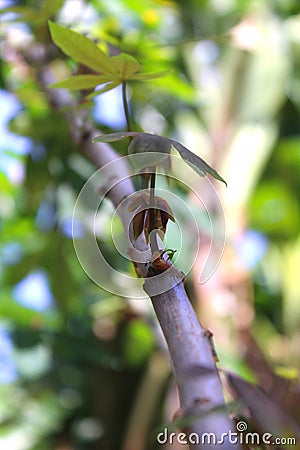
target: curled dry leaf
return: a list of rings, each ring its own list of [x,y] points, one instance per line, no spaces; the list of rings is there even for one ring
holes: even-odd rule
[[[135,241],[144,231],[146,242],[148,243],[151,232],[156,229],[165,234],[168,221],[175,222],[173,211],[167,201],[158,196],[154,197],[154,205],[150,205],[150,194],[143,192],[138,192],[133,196],[127,209],[130,212],[137,211],[132,221],[133,233]],[[152,227],[150,224],[150,216],[152,211],[154,215],[154,223]]]

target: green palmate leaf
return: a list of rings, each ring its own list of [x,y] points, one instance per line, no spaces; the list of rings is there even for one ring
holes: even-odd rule
[[[182,158],[191,167],[198,172],[200,176],[204,176],[208,173],[218,180],[223,182],[227,186],[226,181],[219,175],[217,171],[210,166],[201,158],[176,141],[172,140],[172,144],[179,153]]]
[[[145,81],[154,79],[166,76],[167,75],[170,73],[170,70],[166,70],[164,71],[158,72],[140,73],[133,74],[130,78],[130,80],[137,80],[135,81],[142,80],[140,81],[144,80]]]
[[[178,142],[161,136],[154,135],[149,133],[127,132],[119,132],[110,134],[97,136],[92,142],[112,142],[126,139],[128,137],[133,137],[133,138],[128,148],[128,154],[144,154],[143,159],[140,161],[133,160],[134,164],[138,164],[140,169],[163,163],[170,153],[171,147],[172,146],[177,150],[184,161],[201,176],[208,174],[227,185],[226,181],[219,175],[217,171],[210,166],[201,158],[195,154]],[[152,157],[151,153],[159,154],[160,153],[164,155],[160,158]]]
[[[88,98],[93,98],[116,87],[124,81],[133,80],[148,80],[164,76],[168,71],[153,73],[139,73],[142,67],[140,63],[135,58],[130,55],[123,53],[116,56],[110,57],[101,50],[98,45],[88,38],[70,29],[49,21],[49,26],[52,39],[61,50],[67,55],[82,64],[99,73],[99,79],[95,78],[91,75],[79,75],[51,85],[51,87],[57,88],[80,89],[87,89],[92,88],[102,83],[110,83],[103,88],[89,95]]]
[[[123,140],[129,137],[136,136],[141,133],[135,132],[115,132],[117,133],[103,134],[98,136],[93,139],[93,142],[114,142],[118,141]]]
[[[54,83],[47,87],[53,88],[57,88],[78,89],[85,89],[94,88],[100,84],[108,82],[110,77],[103,75],[87,75],[76,75],[67,79]]]
[[[143,172],[152,172],[154,167],[159,165],[165,169],[165,172],[170,172],[164,168],[167,167],[166,166],[165,161],[171,158],[169,154],[151,151],[143,152],[138,152],[133,154],[129,154],[130,161],[136,171]]]
[[[146,169],[159,165],[164,167],[169,165],[165,161],[170,159],[171,144],[170,140],[161,136],[145,133],[140,133],[134,137],[130,144],[128,148],[128,155],[134,155],[138,154],[139,155],[138,159],[137,157],[131,158],[131,161],[136,170],[143,171]]]
[[[128,147],[128,151],[130,154],[137,153],[151,152],[160,153],[165,153],[169,154],[171,147],[171,141],[164,137],[147,133],[139,133],[132,141]]]
[[[116,79],[118,75],[111,63],[110,58],[90,39],[74,31],[50,21],[49,22],[49,26],[52,39],[55,43],[65,54],[88,67],[98,72],[111,76],[112,81]]]
[[[118,55],[110,58],[112,64],[116,71],[119,75],[121,80],[125,81],[126,80],[131,79],[131,76],[136,73],[141,69],[141,65],[135,58],[130,55],[123,53],[122,53]]]
[[[161,91],[170,94],[174,98],[178,99],[182,101],[187,102],[194,104],[197,102],[196,90],[192,85],[177,76],[171,71],[167,77],[162,76],[158,78],[153,81],[153,87],[156,91],[160,92]]]
[[[115,88],[121,84],[121,81],[113,81],[115,82],[107,83],[103,88],[96,90],[87,96],[87,99],[91,100],[92,99],[99,95],[109,91]]]

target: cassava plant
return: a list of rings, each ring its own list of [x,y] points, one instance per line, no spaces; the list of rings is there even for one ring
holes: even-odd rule
[[[168,345],[170,358],[179,393],[181,410],[177,424],[184,427],[186,434],[192,436],[195,432],[199,437],[204,433],[213,433],[216,437],[215,447],[230,448],[237,448],[238,444],[229,442],[226,437],[233,426],[225,406],[222,388],[211,343],[211,334],[201,327],[188,298],[184,286],[184,275],[172,265],[171,259],[176,250],[164,249],[163,240],[169,220],[176,221],[172,210],[166,200],[156,195],[156,172],[159,165],[168,176],[171,171],[171,149],[177,150],[183,160],[201,176],[208,174],[226,184],[222,177],[202,159],[175,140],[145,132],[132,131],[130,108],[127,97],[127,84],[132,81],[145,81],[166,75],[168,72],[144,73],[141,64],[131,55],[121,53],[111,57],[89,38],[53,22],[49,22],[50,32],[54,43],[67,55],[85,67],[85,72],[51,84],[51,88],[66,88],[86,93],[80,108],[92,98],[122,84],[123,102],[127,125],[127,130],[122,132],[98,135],[96,131],[89,129],[81,143],[82,149],[101,168],[109,161],[118,161],[118,156],[110,146],[110,142],[129,139],[128,155],[143,155],[140,160],[138,170],[141,180],[141,190],[134,192],[133,184],[127,180],[124,188],[124,178],[128,179],[127,167],[121,167],[119,184],[114,181],[114,189],[107,194],[116,208],[128,196],[126,210],[132,213],[132,219],[129,227],[130,239],[133,243],[139,241],[139,247],[151,254],[150,261],[134,261],[137,273],[145,278],[144,289],[150,298]],[[196,440],[189,440],[191,448],[211,448],[209,443],[202,445]],[[129,219],[120,212],[125,230]],[[98,86],[105,83],[99,90]]]
[[[0,145],[1,157],[1,244],[0,343],[11,335],[10,366],[15,352],[21,374],[12,373],[13,384],[1,388],[0,443],[6,448],[21,433],[24,448],[94,448],[132,450],[161,448],[158,436],[178,438],[193,448],[238,448],[273,448],[276,436],[283,446],[299,442],[299,381],[293,367],[299,352],[292,344],[297,336],[296,263],[299,247],[297,220],[297,121],[293,120],[300,101],[296,93],[297,66],[290,70],[298,56],[296,2],[229,2],[203,1],[195,2],[148,0],[87,1],[51,0],[3,0],[0,10],[0,94],[2,121],[12,132],[27,137],[26,155],[20,155],[4,131]],[[126,120],[117,134],[109,128],[96,129],[90,113],[95,97],[118,87]],[[224,179],[201,158],[182,145],[172,133],[167,136],[151,134],[155,128],[163,130],[165,125],[202,143],[216,167],[226,167],[231,189],[224,189]],[[160,325],[165,338],[181,405],[177,412],[162,411],[160,397],[170,370],[160,333],[156,333]],[[32,285],[43,301],[43,312],[38,309],[38,298],[17,299],[15,288],[28,295],[23,283],[32,282],[31,271],[42,269],[53,297],[53,311],[35,277]],[[188,297],[188,291],[203,323],[215,332],[222,365],[217,365],[212,333],[201,326]],[[93,27],[99,42],[61,25],[61,21],[79,27]],[[214,187],[223,197],[228,234],[225,248],[223,211]],[[6,356],[0,344],[0,383],[5,377]],[[171,386],[163,405],[166,409],[176,395]],[[180,72],[159,66],[172,59]],[[83,274],[83,268],[103,290],[97,290]],[[228,399],[225,404],[219,373],[226,384]],[[17,99],[19,111],[10,116],[10,105]],[[217,274],[211,276],[224,249],[224,257]],[[234,367],[244,379],[226,371],[223,367]],[[154,351],[155,335],[164,351]],[[104,110],[99,122],[109,123]],[[271,210],[275,200],[281,215]],[[95,430],[93,443],[86,429]],[[246,382],[245,377],[257,382],[260,386]],[[83,10],[95,15],[86,19]],[[287,184],[283,172],[291,175]],[[234,426],[228,411],[237,422]]]

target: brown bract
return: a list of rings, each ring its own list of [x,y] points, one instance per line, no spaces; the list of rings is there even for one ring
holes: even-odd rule
[[[149,193],[141,192],[137,192],[133,197],[128,208],[129,212],[135,212],[131,225],[133,230],[133,234],[135,241],[144,232],[145,237],[147,244],[149,241],[149,237],[152,231],[158,230],[164,235],[166,231],[166,227],[169,219],[174,222],[175,222],[172,210],[167,201],[160,197],[156,196],[155,195],[153,204],[151,204]],[[149,220],[152,212],[154,219],[153,223]]]

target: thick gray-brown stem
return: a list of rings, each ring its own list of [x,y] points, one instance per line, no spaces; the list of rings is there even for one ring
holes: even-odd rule
[[[184,288],[183,275],[173,267],[164,273],[160,280],[155,277],[147,278],[147,269],[145,264],[139,264],[139,268],[145,279],[144,289],[150,298],[168,345],[171,362],[177,383],[181,406],[184,414],[187,418],[186,423],[187,430],[194,442],[205,438],[204,444],[190,443],[190,448],[206,449],[215,447],[225,450],[233,448],[237,449],[240,445],[231,443],[228,438],[228,433],[233,432],[233,425],[226,410],[220,379],[213,356],[210,340],[205,329],[201,327]],[[135,191],[129,176],[128,170],[122,159],[115,153],[111,146],[105,143],[92,144],[92,139],[99,131],[94,130],[83,111],[79,110],[70,112],[70,108],[66,115],[70,128],[71,135],[81,151],[99,168],[106,166],[109,162],[119,160],[118,169],[111,173],[107,173],[107,178],[112,180],[112,188],[107,194],[116,208],[123,200]],[[52,105],[58,109],[72,106],[72,98],[66,91],[50,90],[45,86],[55,81],[50,69],[45,65],[39,72],[40,83],[47,94]],[[125,229],[128,230],[128,214],[122,214],[122,208],[117,208]]]

